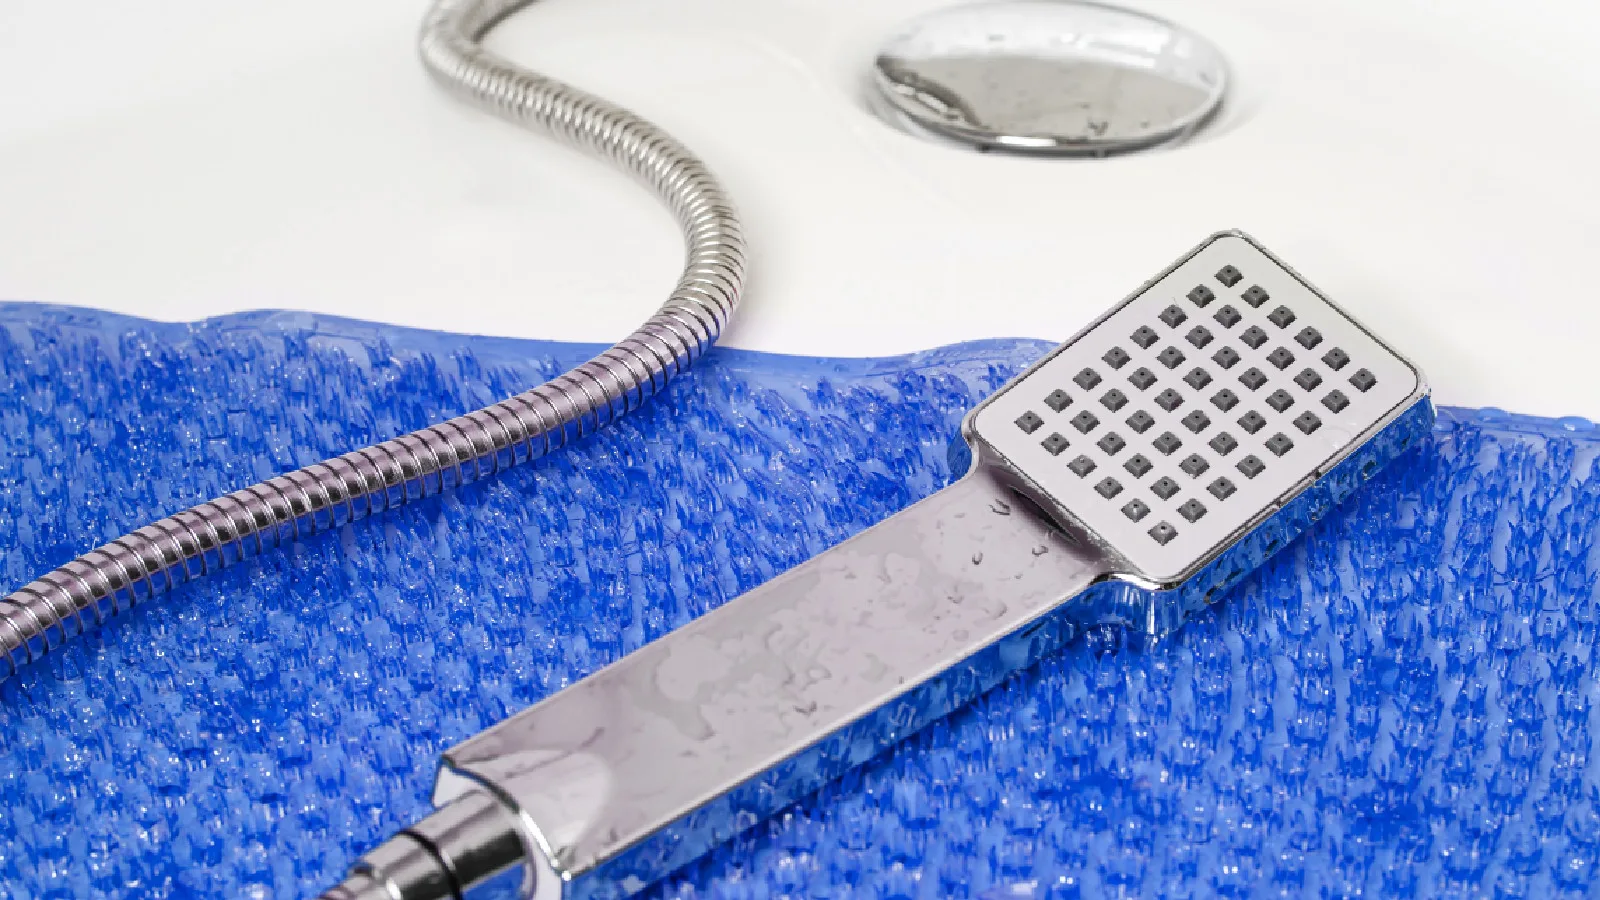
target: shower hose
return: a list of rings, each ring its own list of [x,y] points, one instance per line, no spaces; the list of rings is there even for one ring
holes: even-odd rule
[[[480,46],[486,32],[533,0],[438,0],[428,13],[418,39],[421,61],[439,83],[465,100],[610,161],[648,184],[677,216],[685,236],[688,261],[671,295],[639,329],[590,360],[538,387],[476,411],[261,482],[154,522],[74,559],[0,599],[0,680],[123,610],[235,560],[482,478],[555,450],[630,411],[688,367],[716,340],[739,304],[746,272],[745,251],[738,217],[725,191],[702,162],[670,135],[640,117],[597,97],[515,65]]]

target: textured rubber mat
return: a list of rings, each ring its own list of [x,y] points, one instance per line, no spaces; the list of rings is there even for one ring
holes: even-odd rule
[[[1096,632],[652,892],[657,898],[1000,898],[1136,896],[1590,896],[1600,849],[1600,760],[1594,751],[1600,560],[1600,431],[1586,422],[1445,409],[1434,438],[1164,645],[1135,650],[1113,631]],[[9,897],[306,897],[333,883],[357,854],[424,813],[437,752],[946,484],[946,448],[964,411],[1047,348],[1041,341],[975,343],[886,360],[816,360],[719,351],[621,425],[533,465],[224,571],[132,613],[0,687],[0,888]],[[144,522],[252,481],[479,406],[549,377],[593,348],[430,334],[296,314],[243,314],[188,327],[29,305],[0,306],[0,580],[8,588]]]

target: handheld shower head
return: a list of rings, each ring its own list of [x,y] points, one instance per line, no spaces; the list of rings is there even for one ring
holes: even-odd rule
[[[968,471],[955,484],[452,749],[444,755],[433,799],[441,809],[364,858],[330,897],[469,898],[501,891],[531,899],[627,897],[971,699],[1091,625],[1117,622],[1159,639],[1268,557],[1430,429],[1433,415],[1422,373],[1246,236],[1227,232],[1213,237],[973,410],[962,424]]]

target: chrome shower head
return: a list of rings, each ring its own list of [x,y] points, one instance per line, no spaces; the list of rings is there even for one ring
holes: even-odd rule
[[[364,858],[330,898],[429,900],[507,893],[529,898],[617,898],[631,895],[1060,647],[1085,624],[1122,623],[1159,638],[1276,550],[1430,429],[1433,415],[1421,373],[1246,236],[1216,235],[975,409],[963,423],[968,471],[955,484],[445,753],[434,792],[440,810]]]
[[[978,461],[1039,506],[1067,532],[1107,561],[1113,578],[1156,591],[1142,620],[1124,614],[1118,618],[1157,637],[1170,631],[1196,606],[1162,608],[1199,575],[1212,594],[1275,550],[1431,426],[1428,388],[1419,370],[1243,233],[1219,233],[1018,377],[969,414],[962,430]]]

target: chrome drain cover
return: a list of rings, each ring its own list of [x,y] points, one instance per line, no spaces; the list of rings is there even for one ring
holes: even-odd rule
[[[1169,144],[1187,138],[1219,109],[1227,89],[1228,69],[1221,52],[1207,40],[1172,23],[1136,12],[1093,3],[1014,0],[951,7],[914,19],[881,47],[872,70],[879,111],[915,133],[949,139],[980,149],[1039,155],[1104,156]]]

